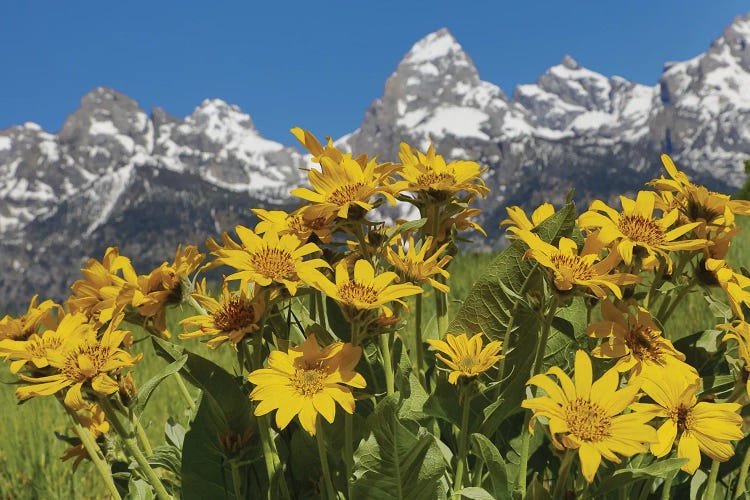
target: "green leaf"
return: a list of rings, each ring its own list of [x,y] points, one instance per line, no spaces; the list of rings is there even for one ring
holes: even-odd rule
[[[130,500],[154,500],[155,495],[149,483],[142,479],[136,479],[135,477],[131,477],[128,486],[128,492],[126,498]]]
[[[227,457],[219,442],[219,436],[229,434],[244,435],[251,426],[250,405],[236,378],[214,363],[189,351],[183,347],[159,338],[151,337],[158,355],[167,359],[177,360],[186,355],[187,359],[181,371],[187,381],[201,390],[201,397],[197,412],[184,439],[182,455],[182,496],[185,500],[209,498],[227,498],[233,496],[229,471],[224,468]]]
[[[496,500],[496,498],[484,489],[480,487],[467,487],[460,489],[457,493],[463,497],[468,498],[474,500]]]
[[[601,483],[595,493],[596,496],[612,491],[618,490],[629,484],[645,478],[657,478],[664,479],[676,473],[680,467],[689,460],[685,458],[674,458],[672,459],[658,460],[643,468],[625,468],[616,470],[608,480]]]
[[[482,460],[489,473],[489,478],[492,485],[492,493],[496,499],[500,500],[505,499],[510,499],[511,495],[508,489],[508,480],[505,462],[501,454],[492,442],[484,434],[475,433],[470,436],[471,447],[473,454]]]
[[[368,419],[368,426],[372,433],[355,451],[355,479],[352,485],[352,498],[387,499],[431,500],[445,494],[441,489],[441,479],[446,467],[441,453],[435,441],[434,436],[421,427],[416,426],[415,433],[398,420],[398,395],[393,395],[385,398],[378,404]]]
[[[344,316],[338,303],[334,300],[327,296],[326,297],[326,309],[328,325],[335,335],[344,342],[349,342],[351,339],[351,326]]]
[[[134,410],[137,415],[141,415],[153,392],[160,384],[164,380],[178,372],[184,366],[189,356],[183,355],[182,357],[164,367],[163,369],[150,379],[138,390]]]
[[[504,404],[494,406],[494,411],[486,416],[483,431],[492,433],[507,415],[520,409],[520,403],[525,395],[524,385],[528,378],[534,355],[537,340],[540,334],[540,317],[530,304],[540,301],[544,293],[543,271],[530,260],[524,258],[526,247],[521,241],[515,241],[494,260],[475,284],[447,331],[454,334],[482,332],[493,340],[503,340],[513,315],[509,345],[504,345],[503,349],[506,354],[504,380],[499,388],[495,399],[504,399]],[[569,237],[574,230],[576,213],[574,204],[568,203],[536,229],[539,235],[544,241],[555,243],[561,237]],[[549,352],[560,352],[568,345],[552,335],[548,347]],[[578,330],[578,318],[563,317],[572,325],[573,335]]]
[[[535,476],[529,485],[526,495],[523,500],[551,500],[552,498],[548,490],[544,488],[544,487],[537,476]]]

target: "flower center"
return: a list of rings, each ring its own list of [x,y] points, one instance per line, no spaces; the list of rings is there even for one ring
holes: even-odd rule
[[[479,360],[477,357],[469,355],[462,355],[459,359],[457,364],[460,371],[469,374],[473,374],[476,366],[480,364]]]
[[[255,323],[255,310],[252,302],[241,296],[234,296],[222,305],[213,315],[214,324],[222,331],[228,332],[242,329]]]
[[[290,253],[282,249],[266,247],[257,252],[250,254],[250,260],[256,272],[267,278],[274,280],[278,280],[287,278],[294,273],[295,269],[293,258]]]
[[[565,409],[566,421],[571,434],[584,441],[597,442],[602,440],[610,435],[611,420],[604,409],[597,404],[580,397],[568,403]]]
[[[558,272],[563,276],[569,279],[574,278],[584,280],[592,279],[594,276],[594,272],[591,266],[578,256],[560,253],[556,253],[549,258],[555,266]]]
[[[72,352],[68,354],[62,369],[63,375],[69,380],[77,382],[83,382],[95,376],[100,373],[100,369],[107,361],[111,356],[111,351],[109,347],[96,343],[94,344],[84,344],[80,346]]]
[[[694,423],[694,417],[692,413],[692,408],[688,408],[681,404],[680,406],[671,410],[670,415],[673,421],[677,423],[678,433],[686,430],[690,430]]]
[[[433,184],[438,184],[446,181],[451,184],[455,184],[455,177],[448,173],[443,172],[439,173],[433,171],[429,171],[417,177],[417,184],[425,186],[429,186]]]
[[[643,361],[649,361],[660,362],[662,358],[662,352],[661,347],[658,341],[661,333],[644,325],[637,325],[628,332],[625,339],[625,343],[635,357]]]
[[[349,184],[342,186],[330,193],[328,197],[328,202],[338,206],[342,206],[353,201],[360,199],[360,193],[365,186],[363,182],[356,182],[358,183]]]
[[[310,397],[322,391],[324,387],[324,380],[326,377],[326,373],[322,368],[304,369],[300,369],[298,368],[290,379],[293,387],[303,396]]]
[[[657,246],[662,245],[665,241],[665,236],[661,227],[652,219],[644,217],[640,215],[625,215],[620,218],[618,225],[619,230],[632,241],[650,246]]]
[[[686,212],[691,221],[705,220],[709,224],[724,213],[718,210],[719,207],[711,207],[704,203],[700,200],[696,199],[691,196],[688,199]]]
[[[356,302],[363,302],[367,304],[371,304],[377,301],[378,295],[377,291],[373,287],[352,281],[351,281],[339,286],[339,295],[343,302],[350,304],[354,304]]]

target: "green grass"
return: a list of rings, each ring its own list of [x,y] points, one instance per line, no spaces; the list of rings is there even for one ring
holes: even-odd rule
[[[7,411],[0,430],[0,498],[14,499],[85,498],[100,498],[105,490],[93,466],[86,460],[74,474],[70,462],[62,463],[59,458],[67,447],[66,443],[56,438],[54,432],[71,434],[65,413],[54,398],[37,398],[19,406],[14,395],[13,377],[4,368],[0,378],[4,383],[0,388],[0,403]],[[170,377],[157,389],[149,403],[142,421],[153,444],[163,443],[164,424],[170,415],[186,426],[185,404],[174,380]],[[677,338],[715,326],[716,321],[701,293],[691,293],[669,320],[665,328],[668,336]],[[451,304],[450,312],[455,313],[477,279],[494,258],[491,254],[469,254],[458,256],[450,267]],[[142,384],[164,366],[165,362],[153,354],[150,341],[136,343],[136,348],[146,355],[133,374],[137,383]],[[227,346],[213,352],[198,341],[184,341],[190,349],[217,362],[232,372],[238,371],[233,350]],[[750,246],[750,234],[744,231],[734,240],[729,260],[736,268],[745,264]],[[423,298],[426,309],[424,317],[426,338],[434,328],[434,298],[430,292]],[[189,311],[175,310],[170,318],[171,331],[177,332],[176,322]],[[750,223],[742,219],[741,225],[748,227]],[[718,289],[713,295],[720,297],[722,292]],[[144,337],[144,333],[136,333],[136,338]]]

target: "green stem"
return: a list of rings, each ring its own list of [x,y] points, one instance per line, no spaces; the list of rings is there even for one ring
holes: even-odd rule
[[[646,500],[649,498],[654,481],[654,477],[650,477],[644,482],[639,496],[639,500]]]
[[[327,324],[326,309],[324,303],[323,294],[319,292],[314,293],[318,311],[319,317],[319,322],[322,327],[327,331]]]
[[[463,487],[463,479],[467,454],[467,445],[469,433],[469,423],[471,404],[471,400],[473,396],[473,385],[465,386],[464,394],[462,399],[463,403],[461,425],[458,438],[458,450],[455,481],[454,479],[453,485],[454,499],[459,500],[461,496],[456,493]]]
[[[435,295],[436,309],[437,321],[438,337],[442,338],[445,334],[448,328],[448,303],[446,294],[440,290],[434,289]]]
[[[392,364],[392,357],[388,337],[384,334],[380,334],[379,336],[381,352],[383,360],[386,382],[386,387],[387,395],[391,395],[395,393],[394,374]]]
[[[175,372],[173,377],[176,381],[181,394],[187,403],[192,413],[194,414],[196,410],[196,406],[195,402],[190,394],[186,385],[183,378],[179,372]]]
[[[348,498],[351,498],[350,484],[353,471],[354,458],[353,455],[353,415],[345,411],[345,429],[344,452],[344,459],[346,474],[346,480],[348,492]]]
[[[659,266],[658,270],[654,275],[652,283],[647,294],[646,298],[644,302],[647,309],[650,308],[654,299],[657,288],[661,281],[664,274],[664,266]]]
[[[72,419],[75,431],[79,437],[91,460],[94,464],[97,471],[101,477],[114,500],[120,500],[121,497],[115,485],[111,474],[111,470],[93,436],[86,427],[83,426],[79,421],[75,411],[66,406],[62,401],[58,399]]]
[[[716,486],[720,464],[719,460],[713,460],[704,495],[704,500],[713,500],[715,496]]]
[[[667,476],[663,484],[662,489],[661,496],[661,500],[670,500],[670,494],[672,483],[677,474],[676,472]]]
[[[125,428],[116,411],[112,406],[107,398],[103,397],[99,399],[99,403],[106,416],[118,434],[126,450],[131,457],[135,459],[146,478],[153,488],[156,495],[159,500],[171,500],[171,497],[166,490],[160,479],[138,446],[133,436],[133,433]]]
[[[134,424],[138,439],[147,457],[153,455],[153,449],[148,438],[146,433],[137,417],[134,416]]]
[[[319,414],[316,421],[316,437],[318,452],[324,478],[326,491],[326,495],[329,500],[336,500],[336,494],[332,484],[329,466],[325,448],[325,444],[322,437],[322,424],[321,417]]]
[[[528,458],[530,446],[530,437],[529,424],[531,416],[527,410],[522,430],[522,438],[517,487],[516,488],[522,499],[526,494],[526,488],[528,464]],[[542,332],[537,342],[535,359],[531,375],[535,375],[539,373],[543,366],[545,349],[551,326],[557,310],[558,300],[557,294],[553,296],[549,311],[545,319]]]
[[[686,286],[682,288],[671,302],[665,300],[657,313],[657,317],[663,326],[670,317],[678,305],[686,295],[690,292],[697,281],[697,274],[696,277],[692,278]],[[668,309],[666,306],[668,303]]]
[[[553,494],[553,499],[558,499],[562,498],[565,491],[564,487],[567,482],[569,471],[575,457],[576,451],[572,449],[567,449],[560,466],[558,473],[558,475]]]
[[[239,471],[239,465],[235,462],[231,462],[231,472],[233,487],[234,495],[236,500],[239,500],[243,498],[241,494],[241,477]]]
[[[200,315],[208,315],[208,313],[197,301],[191,294],[187,297],[186,301],[189,305],[193,307]]]
[[[747,478],[748,474],[748,469],[750,466],[750,448],[749,446],[745,453],[743,461],[740,467],[738,482],[733,499],[743,498],[745,495]]]
[[[423,303],[421,294],[417,294],[415,298],[416,299],[415,314],[415,345],[417,365],[417,373],[420,384],[426,389],[426,380],[424,372],[424,358],[422,332],[422,315]]]

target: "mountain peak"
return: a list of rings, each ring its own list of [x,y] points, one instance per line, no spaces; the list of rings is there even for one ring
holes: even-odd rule
[[[580,68],[580,66],[576,60],[572,57],[571,56],[566,54],[562,60],[560,64],[564,67],[568,69],[574,70]]]
[[[199,106],[187,117],[188,121],[199,125],[203,124],[208,125],[218,122],[223,123],[232,123],[242,128],[255,130],[254,122],[248,114],[244,112],[236,105],[228,103],[220,98],[204,99]]]
[[[429,34],[418,41],[404,58],[403,62],[417,64],[455,56],[465,56],[463,49],[446,27]]]

